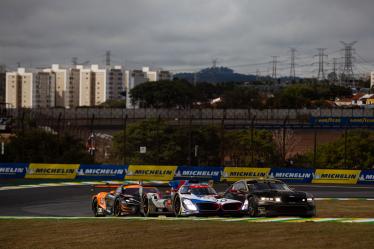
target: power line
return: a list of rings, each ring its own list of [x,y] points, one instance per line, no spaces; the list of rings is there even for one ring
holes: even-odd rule
[[[348,43],[341,41],[341,42],[344,46],[344,66],[343,71],[341,76],[341,80],[347,85],[354,85],[354,81],[353,62],[353,51],[354,51],[353,47],[357,42],[357,41],[349,43]]]

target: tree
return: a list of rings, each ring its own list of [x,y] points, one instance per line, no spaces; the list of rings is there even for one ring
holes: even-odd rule
[[[374,132],[363,130],[359,130],[357,131],[352,131],[347,133],[347,137],[344,135],[339,139],[333,142],[318,146],[317,153],[316,163],[319,168],[336,168],[359,169],[373,169],[374,165]],[[299,157],[296,161],[298,164],[302,163],[308,165],[312,165],[313,159],[313,153],[309,152],[303,157]]]
[[[23,133],[17,133],[14,137],[10,138],[9,142],[6,146],[6,150],[5,161],[10,162],[22,162],[29,163],[27,162],[38,163],[93,163],[94,161],[92,157],[86,152],[83,143],[79,140],[67,134],[61,134],[59,135],[39,129],[31,129],[33,130],[28,130]]]
[[[225,154],[230,157],[231,163],[234,166],[270,166],[275,164],[278,160],[279,156],[276,151],[276,147],[273,140],[272,133],[264,130],[255,130],[253,136],[253,143],[252,140],[252,136],[251,132],[246,130],[240,131],[232,131],[226,132],[224,144],[225,144]],[[252,160],[252,155],[253,157],[253,163]]]
[[[191,127],[191,131],[188,127],[175,127],[157,119],[153,119],[129,125],[126,131],[127,136],[126,151],[124,153],[124,132],[116,133],[113,140],[113,155],[118,161],[122,159],[126,153],[129,163],[140,164],[148,163],[149,164],[188,164],[189,160],[189,151],[191,151],[192,163],[202,165],[217,165],[219,162],[219,150],[220,142],[217,128],[208,126],[204,127]],[[146,147],[146,153],[140,154],[140,147]],[[196,145],[198,146],[197,156],[194,155],[193,151]],[[191,143],[190,140],[190,132],[191,134]]]

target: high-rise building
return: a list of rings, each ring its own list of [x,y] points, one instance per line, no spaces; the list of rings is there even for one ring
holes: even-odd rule
[[[149,82],[152,82],[164,80],[171,80],[172,77],[170,72],[168,71],[162,71],[164,70],[158,71],[153,71],[148,67],[143,67],[142,70],[145,74]]]
[[[39,72],[37,73],[36,73],[34,82],[32,86],[32,97],[33,95],[32,102],[32,107],[35,108],[44,108],[55,107],[56,105],[56,95],[58,95],[56,89],[56,74],[53,72]]]
[[[53,73],[55,75],[56,83],[55,107],[63,107],[68,106],[68,97],[69,89],[68,91],[69,75],[69,70],[60,68],[61,67],[57,64],[53,64],[51,68],[45,69],[44,68],[43,72]]]
[[[33,102],[33,73],[27,72],[26,73],[25,68],[18,68],[17,71],[11,72],[6,72],[6,102],[13,108],[22,108],[20,107],[28,108],[32,108]]]
[[[84,67],[80,65],[78,65],[73,68],[70,69],[69,76],[69,80],[67,86],[67,88],[65,94],[66,106],[67,108],[71,108],[78,107],[80,104],[79,100],[80,96],[80,87],[81,71]]]
[[[374,87],[374,72],[371,72],[371,83],[370,88],[373,89]]]
[[[107,80],[106,76],[107,74],[106,69],[99,69],[99,65],[93,65],[88,69],[80,69],[80,75],[79,106],[92,106],[99,105],[105,102],[107,98],[106,96],[107,86]]]
[[[4,103],[5,101],[5,87],[6,77],[6,73],[5,66],[0,65],[0,103]]]
[[[127,71],[125,72],[126,100],[126,108],[137,108],[137,106],[132,104],[131,102],[131,98],[130,91],[135,87],[139,85],[148,81],[147,75],[144,71],[140,70],[134,70],[132,71]]]
[[[125,90],[125,85],[124,74],[122,68],[122,66],[115,66],[111,68],[108,68],[107,73],[107,100],[119,99],[123,98],[123,95],[122,95]]]

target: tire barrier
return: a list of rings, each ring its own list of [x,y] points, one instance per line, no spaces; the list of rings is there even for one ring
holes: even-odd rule
[[[183,165],[179,166],[133,165],[107,165],[63,164],[52,164],[0,163],[0,179],[10,178],[39,179],[57,179],[88,180],[129,180],[162,181],[179,180],[195,178],[195,179],[232,182],[242,179],[259,178],[259,177],[279,179],[287,183],[305,183],[328,184],[374,184],[374,170],[351,170],[329,169],[313,169],[291,168],[261,168],[239,167],[223,167],[189,166]]]

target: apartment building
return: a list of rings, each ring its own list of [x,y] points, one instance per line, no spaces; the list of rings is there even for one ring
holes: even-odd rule
[[[69,108],[74,108],[79,106],[80,104],[79,100],[80,96],[80,85],[81,71],[83,67],[84,66],[78,65],[69,70],[69,79],[67,85],[67,87],[65,93],[65,99],[66,107]]]
[[[17,71],[11,72],[6,72],[6,93],[5,102],[9,104],[13,108],[32,108],[33,104],[33,82],[34,80],[33,73],[29,72],[26,72],[25,68],[18,68]]]
[[[57,75],[53,72],[37,72],[34,79],[35,79],[32,88],[32,107],[35,108],[45,108],[54,107],[56,106],[58,93],[60,93],[56,90],[57,80]]]
[[[107,100],[119,99],[123,99],[123,94],[125,90],[125,84],[124,73],[122,67],[123,66],[115,66],[111,68],[107,68]]]
[[[92,106],[99,105],[103,103],[107,100],[107,73],[106,69],[100,69],[98,65],[92,65],[91,68],[85,69],[80,69],[80,77],[79,100],[79,106]]]
[[[172,78],[172,76],[170,72],[168,71],[162,71],[164,70],[157,71],[153,71],[148,67],[143,67],[142,70],[145,74],[149,82],[152,82],[164,80],[171,80]]]
[[[371,72],[371,82],[370,89],[373,89],[374,87],[374,72]]]
[[[0,103],[4,103],[5,101],[5,87],[6,77],[6,73],[5,66],[0,65]]]
[[[132,70],[134,71],[127,70],[125,73],[125,78],[126,98],[126,107],[129,108],[137,108],[137,106],[136,105],[132,105],[131,101],[131,97],[130,93],[131,89],[132,89],[138,85],[139,85],[148,81],[147,73],[146,73],[142,70]]]
[[[56,90],[55,97],[55,106],[58,107],[64,107],[68,105],[68,94],[69,92],[68,88],[69,78],[69,70],[60,68],[61,67],[57,64],[53,64],[51,68],[45,69],[42,71],[45,72],[54,74],[56,86],[55,92]]]

